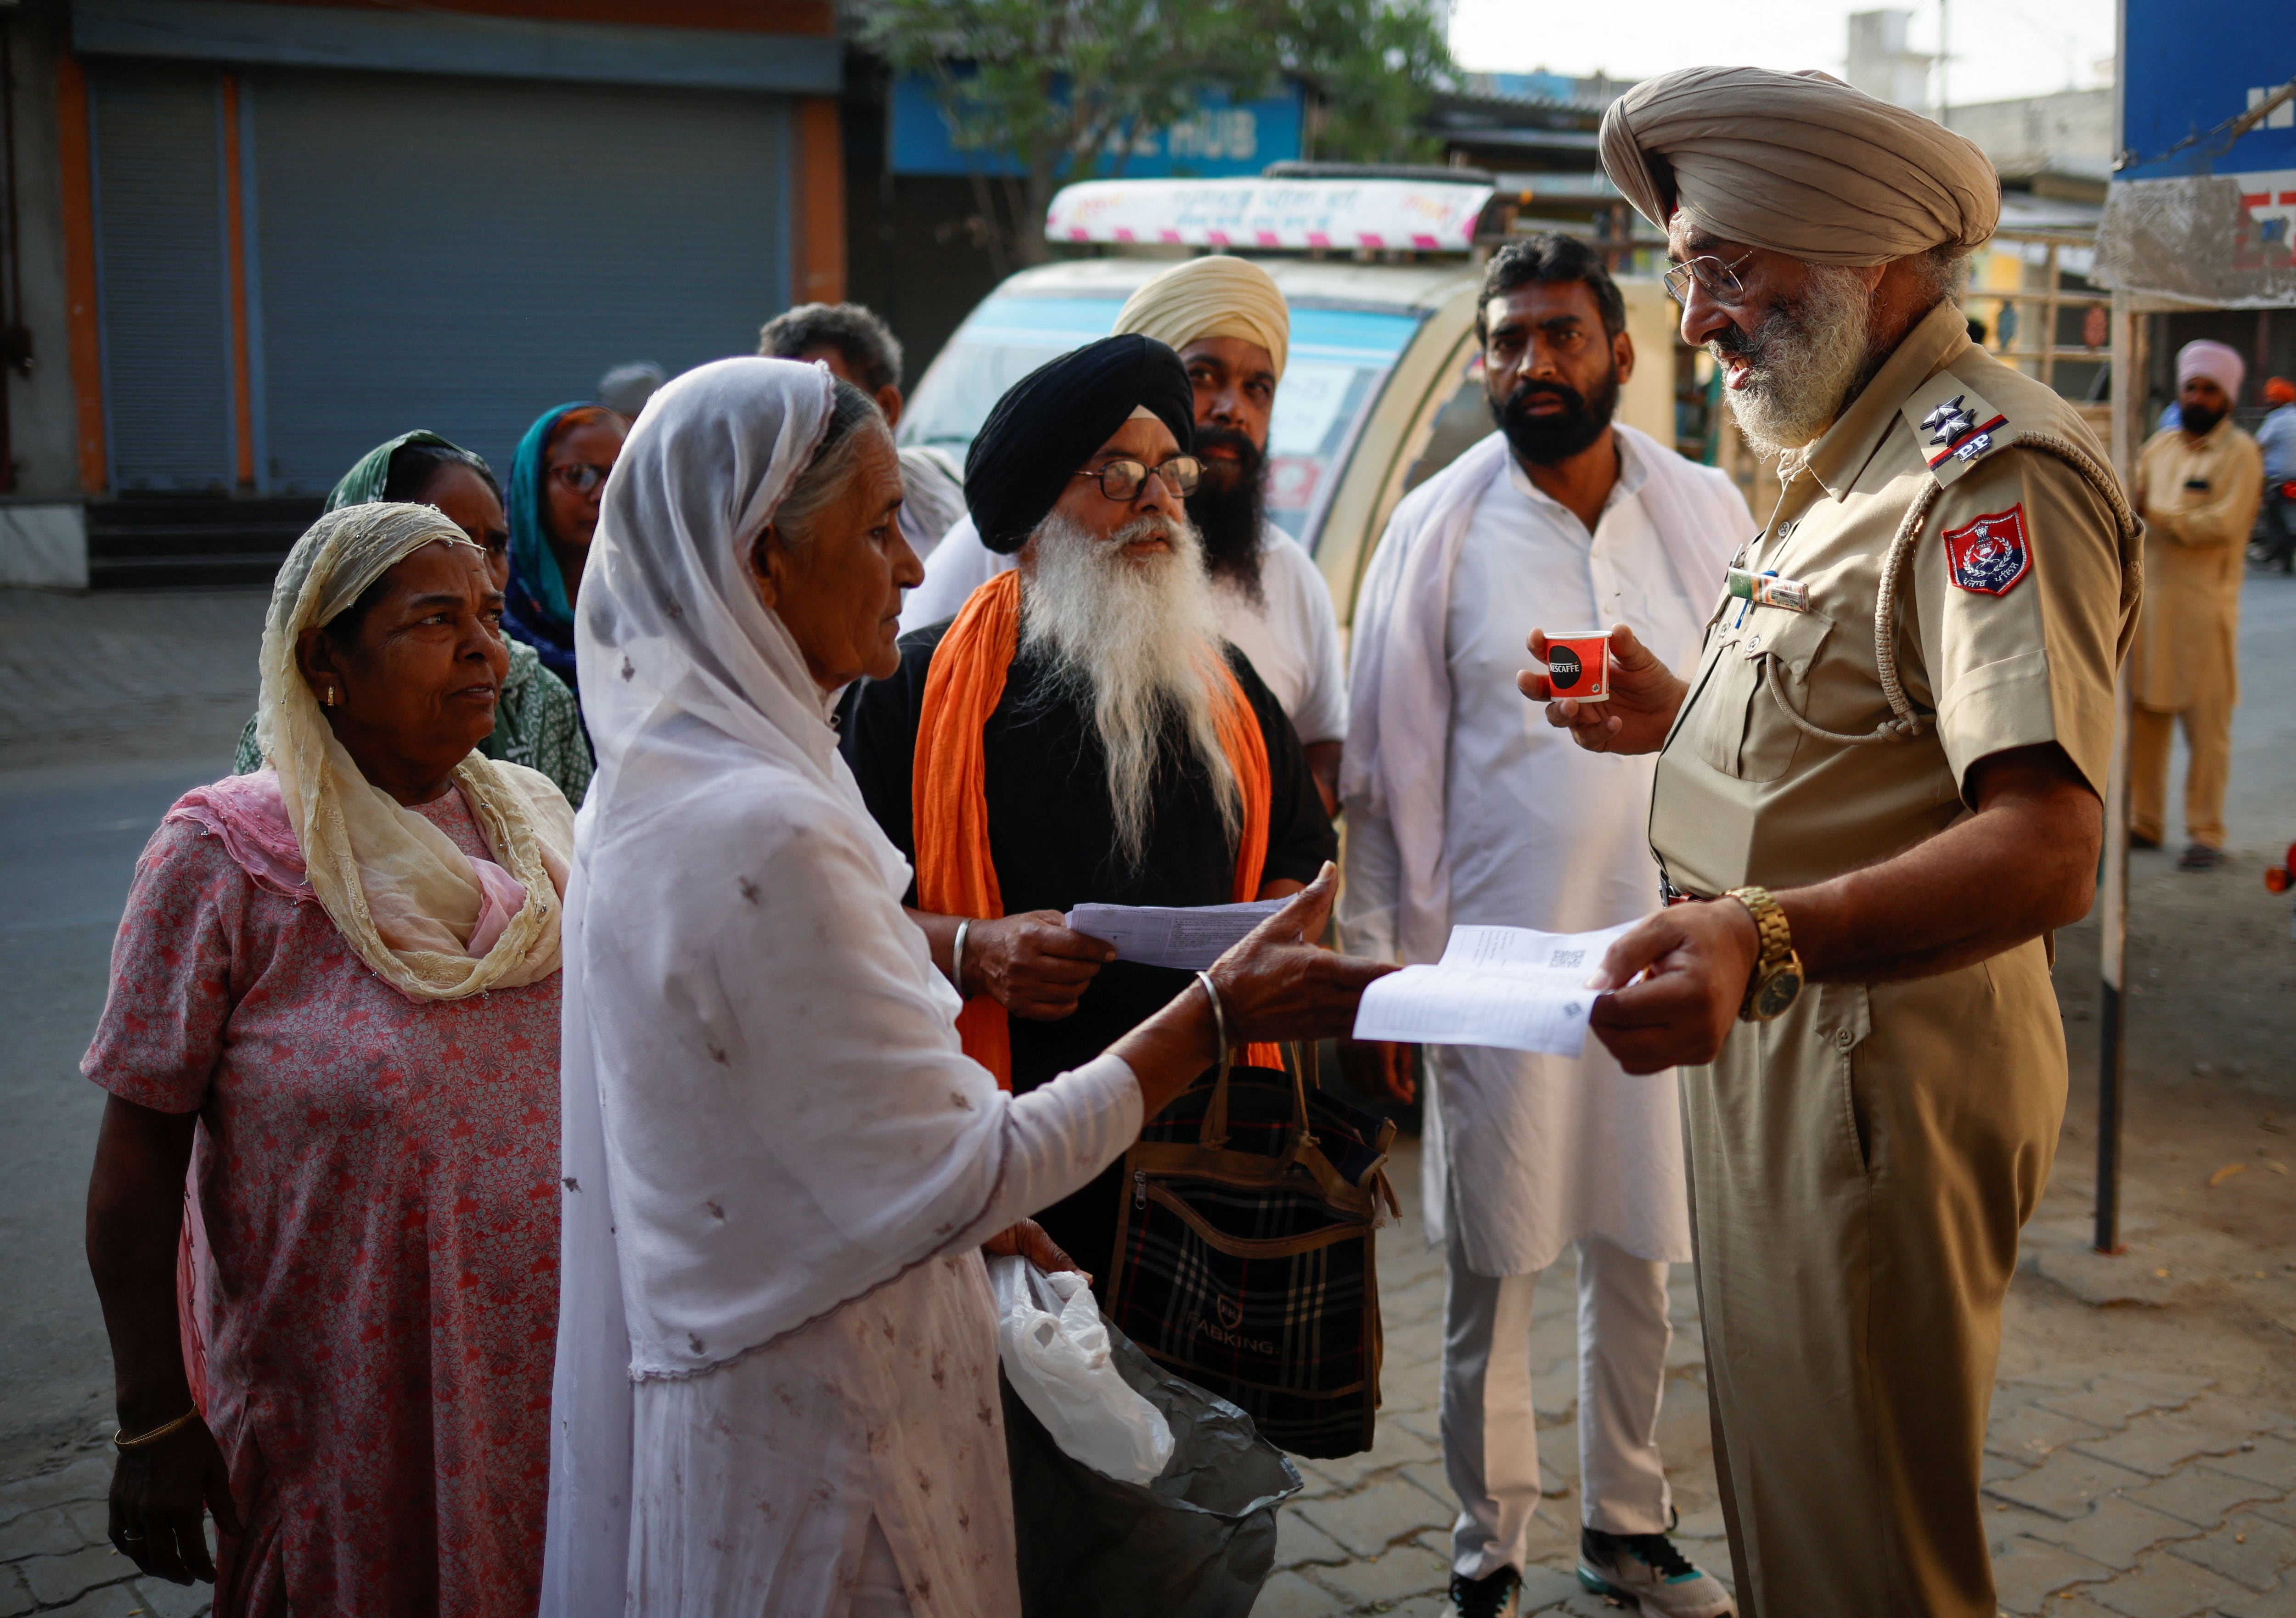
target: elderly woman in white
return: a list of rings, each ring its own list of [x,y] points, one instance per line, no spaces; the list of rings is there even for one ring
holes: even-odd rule
[[[1187,992],[1088,1065],[1019,1099],[962,1054],[953,1019],[960,1003],[900,906],[911,872],[867,814],[833,743],[831,694],[855,678],[893,670],[899,595],[922,572],[896,521],[902,492],[892,442],[867,398],[817,366],[750,358],[701,367],[652,398],[610,481],[577,623],[582,687],[600,768],[579,821],[565,927],[564,1247],[544,1614],[935,1614],[975,1618],[1019,1611],[985,1244],[1048,1246],[1023,1216],[1086,1183],[1229,1042],[1343,1033],[1374,967],[1316,950],[1333,886],[1331,870]]]

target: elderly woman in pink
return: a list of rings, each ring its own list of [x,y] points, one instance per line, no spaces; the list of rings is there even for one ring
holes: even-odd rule
[[[110,999],[82,1070],[110,1092],[90,1187],[86,1244],[115,1357],[119,1434],[110,1516],[112,1542],[150,1574],[214,1580],[216,1614],[527,1615],[537,1608],[548,1455],[548,1402],[556,1306],[560,913],[572,817],[548,778],[472,750],[491,728],[505,666],[499,594],[481,551],[431,508],[378,503],[332,511],[303,535],[277,580],[262,645],[258,736],[268,768],[187,793],[144,851],[114,951]],[[216,1516],[219,1548],[209,1564],[202,1511]]]

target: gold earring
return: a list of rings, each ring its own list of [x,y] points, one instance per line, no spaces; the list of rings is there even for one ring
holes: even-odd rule
[[[336,706],[339,699],[339,695],[337,688],[332,685],[325,689],[323,699],[324,705],[329,707]]]

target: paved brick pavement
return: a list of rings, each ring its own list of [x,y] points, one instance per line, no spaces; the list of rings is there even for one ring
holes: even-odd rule
[[[184,756],[230,751],[254,703],[258,688],[257,653],[268,598],[267,589],[73,594],[0,589],[0,768]]]

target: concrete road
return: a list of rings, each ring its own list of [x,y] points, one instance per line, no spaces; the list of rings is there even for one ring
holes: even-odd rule
[[[0,590],[0,1476],[16,1475],[57,1442],[75,1440],[111,1410],[110,1358],[82,1254],[81,1214],[101,1093],[78,1075],[78,1064],[102,1008],[111,945],[137,855],[169,804],[186,788],[224,773],[257,688],[256,652],[267,592],[245,591],[78,597]]]

